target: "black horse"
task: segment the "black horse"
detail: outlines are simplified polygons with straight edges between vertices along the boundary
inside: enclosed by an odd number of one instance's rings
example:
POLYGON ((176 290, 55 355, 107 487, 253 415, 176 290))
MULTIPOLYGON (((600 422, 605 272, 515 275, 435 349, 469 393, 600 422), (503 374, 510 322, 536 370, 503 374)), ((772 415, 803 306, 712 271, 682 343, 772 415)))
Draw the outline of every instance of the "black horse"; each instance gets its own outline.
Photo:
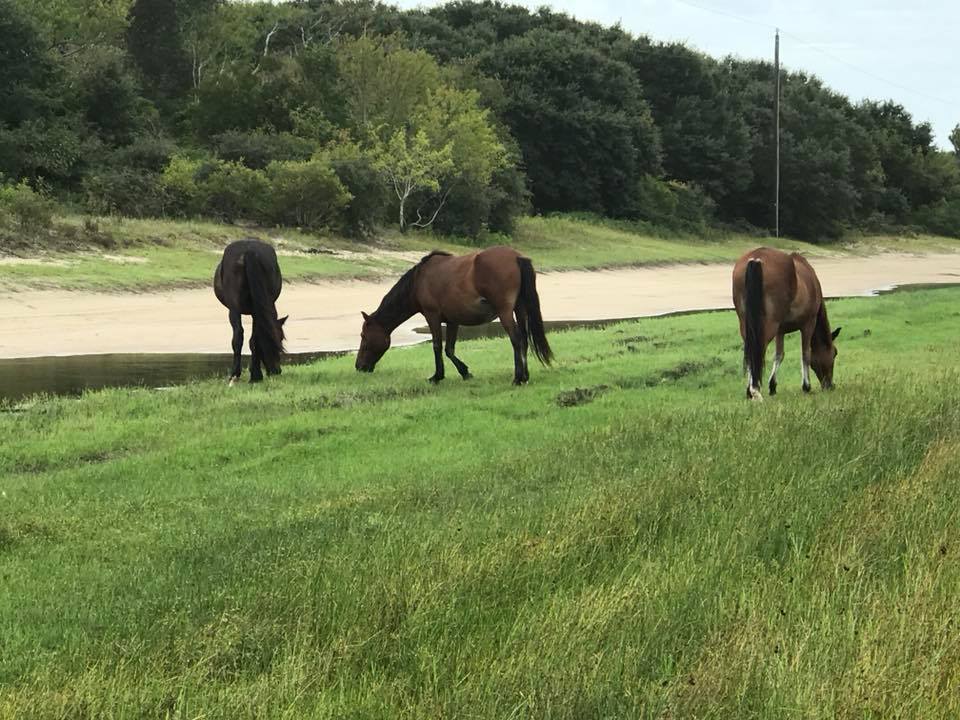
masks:
POLYGON ((253 328, 250 343, 251 356, 250 369, 250 383, 263 380, 261 364, 265 366, 269 375, 280 374, 280 358, 284 351, 284 324, 287 318, 278 318, 275 303, 281 291, 282 283, 281 273, 274 248, 268 244, 254 239, 234 241, 225 248, 223 256, 214 273, 214 291, 218 299, 229 311, 229 317, 233 330, 232 346, 234 358, 230 379, 232 385, 241 375, 241 353, 243 341, 242 313, 253 317, 253 328))

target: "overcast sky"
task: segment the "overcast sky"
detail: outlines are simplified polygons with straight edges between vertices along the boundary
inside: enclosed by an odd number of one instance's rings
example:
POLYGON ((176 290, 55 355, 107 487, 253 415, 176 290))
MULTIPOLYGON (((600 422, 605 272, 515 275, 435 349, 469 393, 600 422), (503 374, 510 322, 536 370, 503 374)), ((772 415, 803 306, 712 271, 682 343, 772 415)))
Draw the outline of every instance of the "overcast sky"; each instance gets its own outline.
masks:
MULTIPOLYGON (((960 121, 960 0, 566 0, 532 1, 520 0, 514 3, 533 8, 546 5, 581 19, 608 24, 620 23, 624 29, 659 41, 680 40, 713 56, 772 57, 774 26, 781 29, 781 59, 786 68, 813 73, 854 100, 891 98, 908 108, 915 120, 932 122, 939 146, 949 147, 948 134, 960 121)), ((405 8, 444 4, 435 0, 393 0, 405 8)))

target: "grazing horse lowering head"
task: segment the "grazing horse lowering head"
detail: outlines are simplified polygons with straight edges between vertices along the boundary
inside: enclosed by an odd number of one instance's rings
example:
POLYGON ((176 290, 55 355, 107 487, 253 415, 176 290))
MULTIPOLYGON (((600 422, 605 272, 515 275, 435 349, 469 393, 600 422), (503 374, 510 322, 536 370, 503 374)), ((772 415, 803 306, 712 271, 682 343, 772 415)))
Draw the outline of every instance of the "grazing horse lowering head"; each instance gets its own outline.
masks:
POLYGON ((814 334, 814 339, 811 345, 811 358, 810 365, 820 382, 822 389, 829 390, 833 388, 833 374, 835 362, 838 352, 834 341, 839 335, 841 328, 838 328, 831 333, 824 332, 821 338, 819 328, 814 334))
POLYGON ((357 371, 372 373, 377 363, 390 347, 391 341, 390 334, 378 320, 362 311, 364 321, 361 333, 361 341, 355 365, 357 371))

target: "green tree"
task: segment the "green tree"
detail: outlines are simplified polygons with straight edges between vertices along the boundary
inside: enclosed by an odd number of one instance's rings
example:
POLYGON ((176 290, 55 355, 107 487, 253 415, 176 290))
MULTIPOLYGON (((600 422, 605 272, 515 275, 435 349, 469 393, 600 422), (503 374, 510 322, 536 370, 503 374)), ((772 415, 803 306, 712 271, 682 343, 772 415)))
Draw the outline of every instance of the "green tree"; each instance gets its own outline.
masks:
POLYGON ((127 26, 128 12, 134 0, 11 0, 34 19, 40 29, 47 45, 66 53, 74 52, 78 49, 91 46, 115 47, 120 45, 127 26))
POLYGON ((634 71, 625 63, 612 59, 571 33, 537 29, 509 40, 483 54, 481 68, 501 79, 507 96, 503 119, 520 146, 531 185, 534 207, 541 211, 585 210, 619 216, 636 214, 636 185, 644 174, 660 172, 660 138, 634 71))
POLYGON ((454 167, 452 142, 438 148, 433 145, 425 131, 409 133, 401 127, 386 142, 378 141, 373 150, 374 164, 390 185, 399 203, 399 227, 404 233, 410 225, 422 227, 431 224, 442 206, 442 201, 432 218, 426 219, 417 211, 417 220, 411 223, 407 219, 407 203, 416 192, 426 190, 435 193, 439 191, 441 181, 454 167))
POLYGON ((440 70, 435 60, 423 51, 412 51, 402 48, 398 37, 378 38, 364 36, 344 43, 338 48, 337 59, 342 93, 346 100, 351 125, 361 136, 378 128, 385 128, 389 135, 409 121, 418 105, 426 101, 428 92, 440 85, 440 70))

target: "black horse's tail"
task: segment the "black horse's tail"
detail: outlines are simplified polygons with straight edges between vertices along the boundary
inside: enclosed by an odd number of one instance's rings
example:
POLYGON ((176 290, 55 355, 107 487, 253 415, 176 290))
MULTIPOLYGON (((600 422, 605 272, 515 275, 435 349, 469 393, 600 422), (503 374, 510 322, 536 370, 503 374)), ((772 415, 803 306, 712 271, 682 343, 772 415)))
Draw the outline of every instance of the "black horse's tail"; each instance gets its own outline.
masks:
POLYGON ((764 307, 762 262, 758 259, 754 258, 748 261, 745 272, 745 304, 744 313, 745 319, 744 355, 745 363, 750 373, 750 387, 760 388, 764 362, 765 348, 763 341, 763 328, 765 311, 764 307))
POLYGON ((248 288, 250 296, 253 321, 253 337, 261 357, 268 371, 274 373, 278 371, 280 358, 285 351, 284 346, 285 337, 283 327, 284 320, 278 319, 274 301, 267 288, 266 279, 267 272, 256 252, 247 251, 243 258, 248 288))
POLYGON ((546 338, 543 320, 541 313, 539 297, 536 288, 536 275, 530 258, 520 257, 518 261, 521 276, 520 289, 517 304, 517 312, 525 316, 527 337, 533 348, 534 353, 541 363, 549 365, 553 358, 553 353, 546 338))

